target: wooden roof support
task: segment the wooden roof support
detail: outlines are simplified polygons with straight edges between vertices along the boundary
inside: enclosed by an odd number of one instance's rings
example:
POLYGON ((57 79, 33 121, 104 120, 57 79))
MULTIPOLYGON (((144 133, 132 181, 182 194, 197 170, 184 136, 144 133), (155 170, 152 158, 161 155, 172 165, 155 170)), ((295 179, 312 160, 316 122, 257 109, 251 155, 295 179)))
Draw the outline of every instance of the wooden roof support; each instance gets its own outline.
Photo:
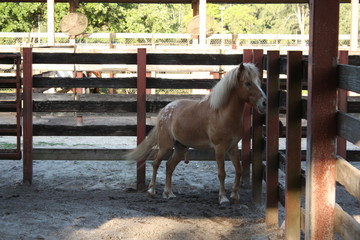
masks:
POLYGON ((47 0, 47 12, 48 16, 47 20, 48 44, 50 46, 56 45, 55 44, 55 0, 47 0))
POLYGON ((308 89, 307 138, 307 154, 306 189, 306 214, 305 233, 306 239, 334 239, 334 226, 335 220, 334 216, 335 202, 335 165, 336 159, 335 155, 336 121, 336 99, 337 87, 336 70, 338 49, 339 17, 339 0, 310 0, 310 40, 308 78, 308 89))

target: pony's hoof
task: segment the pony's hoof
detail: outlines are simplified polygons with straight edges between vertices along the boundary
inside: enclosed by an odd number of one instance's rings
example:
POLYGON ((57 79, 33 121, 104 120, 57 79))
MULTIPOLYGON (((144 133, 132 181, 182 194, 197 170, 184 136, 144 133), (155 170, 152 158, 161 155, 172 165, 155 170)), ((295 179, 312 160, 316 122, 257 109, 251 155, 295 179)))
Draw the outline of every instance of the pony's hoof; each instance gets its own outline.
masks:
POLYGON ((231 193, 230 200, 231 198, 231 203, 234 204, 238 204, 239 202, 239 200, 240 198, 238 193, 231 193))
POLYGON ((156 194, 155 190, 154 189, 150 189, 146 192, 148 193, 148 197, 150 198, 154 198, 156 194))
POLYGON ((219 204, 222 205, 228 204, 230 202, 228 198, 225 196, 219 196, 219 204))
POLYGON ((163 198, 165 199, 169 199, 174 198, 177 196, 172 192, 163 192, 163 198))

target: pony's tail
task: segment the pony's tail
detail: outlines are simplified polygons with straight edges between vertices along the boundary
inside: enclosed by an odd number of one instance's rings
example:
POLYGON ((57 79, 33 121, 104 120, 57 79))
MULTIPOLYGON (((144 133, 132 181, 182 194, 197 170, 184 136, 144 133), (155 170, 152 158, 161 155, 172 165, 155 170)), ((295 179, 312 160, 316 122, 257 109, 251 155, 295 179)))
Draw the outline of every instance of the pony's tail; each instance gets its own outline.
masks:
POLYGON ((157 145, 157 141, 158 135, 157 126, 156 124, 150 132, 146 139, 145 139, 133 150, 129 152, 124 155, 125 159, 138 161, 145 158, 153 149, 153 147, 157 145))

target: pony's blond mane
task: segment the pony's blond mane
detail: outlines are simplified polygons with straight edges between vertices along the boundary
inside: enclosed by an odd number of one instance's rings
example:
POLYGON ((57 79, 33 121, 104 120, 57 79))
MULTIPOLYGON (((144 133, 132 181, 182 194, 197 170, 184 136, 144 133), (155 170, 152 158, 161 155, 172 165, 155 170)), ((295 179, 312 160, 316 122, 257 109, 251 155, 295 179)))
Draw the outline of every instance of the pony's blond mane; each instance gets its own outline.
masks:
MULTIPOLYGON (((212 90, 212 91, 209 96, 210 100, 210 105, 212 109, 217 109, 224 105, 225 104, 230 94, 232 89, 236 87, 238 83, 238 77, 240 65, 239 65, 225 74, 223 78, 216 84, 212 90)), ((258 70, 256 66, 254 64, 250 63, 243 63, 243 70, 240 72, 242 79, 248 79, 252 80, 258 78, 258 70)))

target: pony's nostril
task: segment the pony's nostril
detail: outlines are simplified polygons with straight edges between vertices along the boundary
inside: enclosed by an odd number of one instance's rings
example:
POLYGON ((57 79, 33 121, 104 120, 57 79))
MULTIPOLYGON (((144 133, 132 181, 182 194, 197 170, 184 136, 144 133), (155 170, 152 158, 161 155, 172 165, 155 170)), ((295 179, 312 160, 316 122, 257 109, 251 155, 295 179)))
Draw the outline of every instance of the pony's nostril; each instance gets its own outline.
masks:
POLYGON ((263 101, 263 105, 262 103, 263 107, 266 107, 267 104, 266 101, 263 101))

